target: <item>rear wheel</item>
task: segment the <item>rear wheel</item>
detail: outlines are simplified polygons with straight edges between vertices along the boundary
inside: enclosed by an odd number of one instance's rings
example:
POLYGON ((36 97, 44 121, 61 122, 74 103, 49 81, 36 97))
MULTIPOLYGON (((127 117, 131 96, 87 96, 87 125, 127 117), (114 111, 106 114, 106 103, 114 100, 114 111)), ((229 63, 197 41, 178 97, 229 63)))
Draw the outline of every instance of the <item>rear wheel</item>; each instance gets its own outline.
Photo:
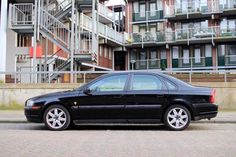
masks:
POLYGON ((51 130, 58 131, 67 129, 69 127, 71 120, 70 115, 67 109, 64 107, 60 105, 53 105, 46 109, 45 114, 44 112, 44 117, 43 117, 45 125, 51 130))
POLYGON ((171 130, 178 131, 186 129, 189 125, 191 120, 191 115, 189 111, 186 107, 179 105, 172 105, 174 106, 170 106, 166 111, 164 115, 164 122, 167 128, 171 130))

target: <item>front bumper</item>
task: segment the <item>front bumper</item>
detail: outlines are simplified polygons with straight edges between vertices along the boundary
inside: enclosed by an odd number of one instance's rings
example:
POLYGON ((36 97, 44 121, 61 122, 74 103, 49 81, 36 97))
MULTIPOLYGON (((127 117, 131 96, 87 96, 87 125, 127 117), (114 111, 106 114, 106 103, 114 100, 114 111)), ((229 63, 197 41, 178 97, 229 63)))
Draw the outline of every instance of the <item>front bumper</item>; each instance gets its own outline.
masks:
POLYGON ((28 122, 41 123, 43 122, 41 112, 41 108, 35 109, 30 108, 32 107, 25 107, 24 110, 25 115, 28 122))
POLYGON ((215 104, 208 103, 205 103, 201 104, 193 104, 194 112, 193 110, 194 114, 193 120, 209 119, 216 117, 218 112, 218 106, 215 104))

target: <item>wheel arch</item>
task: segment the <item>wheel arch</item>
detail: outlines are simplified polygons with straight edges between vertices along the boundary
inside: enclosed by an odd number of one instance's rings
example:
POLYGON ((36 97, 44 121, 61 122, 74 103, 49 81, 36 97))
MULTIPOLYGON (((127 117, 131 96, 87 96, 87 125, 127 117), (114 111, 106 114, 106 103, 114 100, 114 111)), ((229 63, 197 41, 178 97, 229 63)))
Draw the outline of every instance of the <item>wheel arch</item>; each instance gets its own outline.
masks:
POLYGON ((72 118, 72 114, 70 108, 69 109, 68 105, 66 105, 59 101, 50 101, 52 102, 45 103, 45 104, 41 112, 42 112, 41 116, 41 120, 43 121, 43 117, 46 110, 51 106, 56 105, 60 105, 67 109, 68 113, 69 112, 71 120, 72 118))
POLYGON ((167 109, 171 106, 175 105, 179 105, 183 106, 189 110, 191 116, 191 120, 194 120, 194 114, 191 104, 190 104, 187 102, 183 100, 175 100, 171 102, 163 108, 163 111, 161 117, 161 122, 164 122, 164 116, 167 109))

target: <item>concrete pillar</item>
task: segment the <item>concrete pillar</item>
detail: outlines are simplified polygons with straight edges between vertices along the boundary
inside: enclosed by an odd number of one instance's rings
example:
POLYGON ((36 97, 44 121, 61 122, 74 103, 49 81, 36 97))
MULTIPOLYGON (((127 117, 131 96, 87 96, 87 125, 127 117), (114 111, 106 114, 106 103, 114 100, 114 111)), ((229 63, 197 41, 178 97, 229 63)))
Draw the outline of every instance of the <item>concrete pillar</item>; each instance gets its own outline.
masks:
MULTIPOLYGON (((1 19, 0 24, 0 35, 1 39, 0 46, 0 72, 5 72, 6 70, 6 46, 7 42, 6 44, 7 30, 7 14, 8 0, 1 0, 1 13, 0 17, 1 15, 0 21, 1 19)), ((4 81, 5 83, 5 75, 0 75, 0 80, 4 81)))

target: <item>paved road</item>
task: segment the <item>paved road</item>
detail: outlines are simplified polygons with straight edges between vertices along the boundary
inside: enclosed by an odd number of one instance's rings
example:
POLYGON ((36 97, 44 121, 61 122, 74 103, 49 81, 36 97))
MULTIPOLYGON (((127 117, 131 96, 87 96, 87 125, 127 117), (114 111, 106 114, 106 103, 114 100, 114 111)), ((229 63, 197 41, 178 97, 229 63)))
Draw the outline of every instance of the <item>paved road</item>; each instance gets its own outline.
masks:
POLYGON ((84 126, 76 127, 75 129, 61 132, 48 131, 43 125, 39 124, 22 123, 14 124, 1 123, 0 126, 0 157, 68 157, 72 156, 81 157, 157 157, 161 156, 164 157, 196 157, 194 156, 209 157, 209 156, 216 157, 236 157, 236 124, 215 124, 199 123, 191 124, 187 130, 180 132, 166 131, 163 126, 84 126))

